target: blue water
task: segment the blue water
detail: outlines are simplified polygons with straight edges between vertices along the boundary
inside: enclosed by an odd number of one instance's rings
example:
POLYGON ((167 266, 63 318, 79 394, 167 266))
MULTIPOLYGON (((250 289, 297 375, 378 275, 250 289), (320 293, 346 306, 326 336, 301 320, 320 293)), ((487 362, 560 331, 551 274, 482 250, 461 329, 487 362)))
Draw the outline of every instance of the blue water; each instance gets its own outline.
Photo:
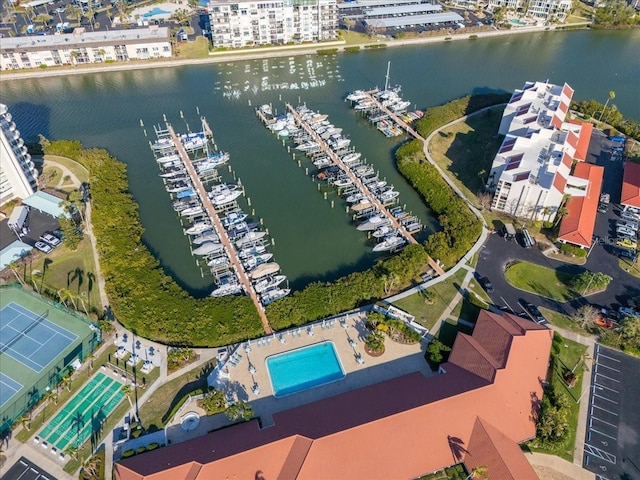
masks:
POLYGON ((266 362, 275 396, 279 397, 299 392, 344 378, 345 375, 332 342, 325 342, 283 353, 267 358, 266 362))
POLYGON ((148 12, 143 14, 142 17, 147 18, 149 18, 156 15, 168 14, 172 13, 168 11, 165 11, 157 7, 154 8, 154 9, 148 12))

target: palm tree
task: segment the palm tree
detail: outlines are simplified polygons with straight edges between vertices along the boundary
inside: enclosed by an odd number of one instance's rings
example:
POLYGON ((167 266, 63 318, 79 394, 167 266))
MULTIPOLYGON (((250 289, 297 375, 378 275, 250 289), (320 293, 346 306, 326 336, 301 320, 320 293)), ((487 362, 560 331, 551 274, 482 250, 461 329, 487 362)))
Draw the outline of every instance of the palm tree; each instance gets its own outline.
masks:
POLYGON ((81 19, 84 15, 82 9, 79 7, 75 5, 71 5, 67 7, 67 17, 70 18, 76 19, 77 23, 80 24, 81 19))
MULTIPOLYGON (((94 27, 95 22, 95 18, 96 12, 91 4, 88 8, 84 13, 84 17, 86 17, 89 21, 93 32, 94 30, 95 32, 95 25, 94 27)), ((75 192, 70 192, 73 193, 75 192)))
POLYGON ((465 479, 466 480, 487 480, 489 479, 488 472, 488 468, 485 466, 480 466, 473 468, 471 472, 465 479))
POLYGON ((17 260, 14 260, 9 263, 9 267, 14 275, 22 286, 24 287, 25 283, 21 276, 19 274, 17 268, 19 265, 17 260))
POLYGON ((57 292, 58 298, 59 296, 60 303, 62 303, 66 306, 67 306, 66 302, 67 300, 71 300, 72 304, 77 311, 77 306, 74 299, 74 296, 70 290, 66 289, 61 289, 57 292))
POLYGON ((610 91, 608 97, 608 98, 604 106, 600 116, 599 119, 599 121, 601 121, 603 117, 605 111, 610 101, 615 99, 615 95, 616 96, 614 91, 610 91))
POLYGON ((131 397, 133 390, 131 386, 127 384, 124 384, 121 389, 121 390, 126 397, 130 405, 131 410, 133 410, 133 403, 131 397))
POLYGON ((64 453, 69 455, 77 459, 77 456, 78 448, 71 444, 69 444, 64 451, 64 453))
POLYGON ((30 416, 26 415, 22 415, 16 420, 23 426, 21 427, 26 428, 27 431, 30 431, 30 423, 31 419, 30 416))

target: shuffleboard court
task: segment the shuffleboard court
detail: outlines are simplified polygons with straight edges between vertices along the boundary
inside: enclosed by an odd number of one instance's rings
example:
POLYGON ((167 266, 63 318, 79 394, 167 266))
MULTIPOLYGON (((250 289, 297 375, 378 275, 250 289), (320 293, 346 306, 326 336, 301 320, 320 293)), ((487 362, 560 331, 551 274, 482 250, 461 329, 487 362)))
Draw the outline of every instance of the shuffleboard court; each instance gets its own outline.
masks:
POLYGON ((38 439, 61 452, 65 451, 70 444, 78 447, 88 440, 94 432, 99 432, 105 419, 111 414, 124 398, 122 390, 122 383, 102 373, 98 372, 51 420, 38 434, 38 439))
POLYGON ((48 309, 38 314, 12 301, 0 310, 0 353, 9 356, 18 362, 34 371, 39 373, 62 351, 74 342, 79 336, 47 320, 48 309))
POLYGON ((7 375, 0 372, 0 408, 12 398, 15 394, 19 392, 23 385, 19 383, 7 375))

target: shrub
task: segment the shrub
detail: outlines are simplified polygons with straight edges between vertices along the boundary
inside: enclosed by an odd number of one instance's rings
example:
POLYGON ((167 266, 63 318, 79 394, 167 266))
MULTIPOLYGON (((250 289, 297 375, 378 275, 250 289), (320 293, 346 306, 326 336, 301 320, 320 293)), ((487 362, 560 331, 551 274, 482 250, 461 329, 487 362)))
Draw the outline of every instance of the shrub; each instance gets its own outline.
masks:
POLYGON ((384 351, 384 338, 385 338, 383 334, 377 331, 372 331, 365 339, 365 344, 368 349, 373 353, 380 353, 384 351))
POLYGON ((138 455, 139 454, 143 453, 148 450, 146 448, 145 446, 142 446, 138 447, 136 451, 138 455))
POLYGON ((147 451, 151 451, 156 449, 160 447, 160 444, 156 442, 149 444, 146 448, 147 451))
POLYGON ((584 249, 577 246, 572 245, 568 244, 562 244, 560 247, 560 251, 564 254, 570 256, 581 257, 579 258, 586 257, 588 252, 584 249))
POLYGON ((319 55, 330 55, 335 54, 338 52, 338 48, 332 48, 328 49, 320 49, 315 52, 319 55))
POLYGON ((135 450, 131 449, 127 449, 129 450, 125 450, 122 455, 122 458, 127 458, 132 456, 136 454, 135 450))
POLYGON ((472 35, 470 35, 469 38, 471 40, 477 39, 478 37, 478 35, 474 34, 472 35))
POLYGON ((365 49, 378 49, 385 48, 388 46, 385 44, 382 43, 378 44, 369 44, 364 46, 365 49))
POLYGON ((447 41, 451 41, 452 39, 452 37, 445 37, 444 40, 447 41))
POLYGON ((346 52, 356 52, 360 51, 360 46, 351 46, 349 47, 345 47, 344 50, 346 52))
POLYGON ((142 429, 140 428, 136 428, 131 431, 131 438, 139 438, 142 433, 142 429))

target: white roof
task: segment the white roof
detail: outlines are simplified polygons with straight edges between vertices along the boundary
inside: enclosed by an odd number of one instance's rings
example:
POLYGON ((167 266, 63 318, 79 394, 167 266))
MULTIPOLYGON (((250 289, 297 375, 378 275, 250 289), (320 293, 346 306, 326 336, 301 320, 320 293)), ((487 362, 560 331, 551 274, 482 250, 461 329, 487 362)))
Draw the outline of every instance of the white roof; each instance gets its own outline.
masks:
POLYGON ((364 20, 367 24, 373 27, 403 27, 409 25, 415 25, 430 24, 446 22, 455 22, 464 21, 463 17, 455 13, 433 13, 431 14, 406 16, 402 17, 380 18, 370 19, 364 20))
POLYGON ((368 9, 365 13, 365 15, 371 17, 389 15, 402 15, 433 12, 442 10, 442 5, 420 4, 412 4, 410 5, 404 5, 388 7, 380 7, 368 9))
POLYGON ((0 251, 0 270, 1 270, 8 266, 13 261, 18 259, 27 254, 33 247, 19 240, 15 241, 0 251))
POLYGON ((422 3, 422 0, 357 0, 355 1, 338 3, 338 8, 341 9, 363 8, 376 7, 387 6, 402 5, 417 4, 422 3))

